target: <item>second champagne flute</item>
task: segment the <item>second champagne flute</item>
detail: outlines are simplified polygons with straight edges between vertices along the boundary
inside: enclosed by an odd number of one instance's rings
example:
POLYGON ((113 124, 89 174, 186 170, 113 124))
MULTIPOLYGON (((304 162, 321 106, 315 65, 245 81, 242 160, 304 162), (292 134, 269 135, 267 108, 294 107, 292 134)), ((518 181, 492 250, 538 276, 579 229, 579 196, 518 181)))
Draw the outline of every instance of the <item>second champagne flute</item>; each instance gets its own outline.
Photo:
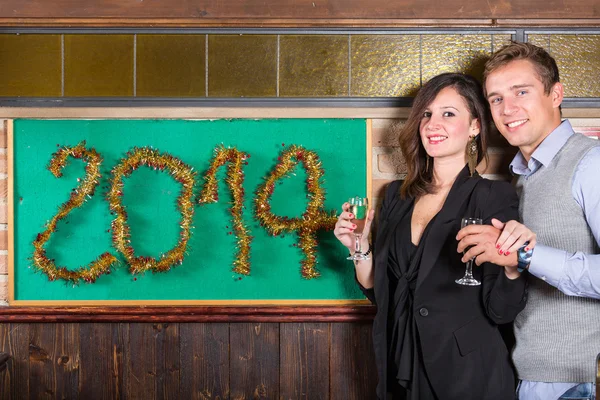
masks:
POLYGON ((352 222, 356 227, 353 233, 355 238, 355 253, 347 258, 349 260, 367 260, 371 257, 362 253, 361 240, 368 210, 368 198, 355 197, 348 200, 350 206, 348 211, 354 215, 352 222))

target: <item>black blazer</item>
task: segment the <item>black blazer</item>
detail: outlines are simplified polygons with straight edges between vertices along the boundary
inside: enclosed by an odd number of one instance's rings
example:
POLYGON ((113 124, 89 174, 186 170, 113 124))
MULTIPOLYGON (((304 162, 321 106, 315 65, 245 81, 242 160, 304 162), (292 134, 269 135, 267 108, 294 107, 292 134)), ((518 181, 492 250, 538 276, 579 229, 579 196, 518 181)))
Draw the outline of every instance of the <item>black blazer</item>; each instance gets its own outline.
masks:
MULTIPOLYGON (((473 287, 457 285, 454 281, 464 275, 465 267, 457 250, 456 234, 460 228, 461 218, 466 216, 482 218, 485 224, 491 224, 492 217, 505 221, 518 218, 518 198, 510 183, 469 176, 467 167, 456 179, 441 210, 433 222, 426 240, 414 295, 413 312, 420 337, 424 366, 438 399, 493 399, 504 400, 514 398, 514 374, 506 346, 496 325, 511 322, 524 307, 526 300, 526 281, 524 275, 515 280, 509 280, 501 267, 488 263, 473 268, 474 277, 481 281, 483 285, 473 287)), ((387 264, 391 234, 396 229, 403 215, 410 210, 413 199, 402 200, 399 195, 400 181, 394 181, 387 189, 378 218, 373 254, 374 258, 374 289, 363 289, 364 294, 378 307, 373 327, 373 339, 379 379, 377 394, 380 399, 386 399, 387 380, 387 334, 389 291, 387 264)))

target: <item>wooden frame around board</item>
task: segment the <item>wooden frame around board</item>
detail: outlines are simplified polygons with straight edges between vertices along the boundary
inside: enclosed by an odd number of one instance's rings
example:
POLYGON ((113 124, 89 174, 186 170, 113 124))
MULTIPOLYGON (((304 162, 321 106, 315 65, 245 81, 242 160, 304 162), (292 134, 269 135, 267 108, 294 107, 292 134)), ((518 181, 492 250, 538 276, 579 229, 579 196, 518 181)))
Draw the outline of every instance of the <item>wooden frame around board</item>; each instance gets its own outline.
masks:
MULTIPOLYGON (((152 307, 154 315, 161 308, 168 306, 169 314, 176 313, 178 320, 198 320, 200 314, 213 321, 227 320, 231 321, 246 320, 256 313, 252 307, 266 307, 273 310, 262 317, 266 320, 279 319, 283 314, 294 320, 336 320, 335 315, 346 315, 352 307, 359 306, 358 310, 350 313, 358 315, 358 319, 370 318, 371 311, 364 311, 362 306, 369 306, 368 300, 67 300, 15 300, 15 263, 14 198, 13 119, 8 119, 6 123, 7 131, 8 201, 8 237, 9 305, 28 308, 40 320, 48 320, 48 316, 60 314, 63 321, 79 321, 83 317, 71 306, 92 306, 95 310, 82 320, 122 320, 120 316, 125 315, 126 320, 153 320, 147 313, 139 314, 139 310, 127 308, 131 306, 152 307), (210 309, 222 308, 226 306, 223 312, 206 312, 210 309), (106 314, 97 312, 102 309, 109 310, 106 314), (238 315, 238 319, 227 316, 222 315, 238 315), (190 306, 196 310, 190 314, 190 306), (326 310, 325 314, 317 310, 326 310)), ((132 119, 127 115, 132 109, 122 109, 117 113, 112 109, 75 109, 68 111, 56 109, 47 109, 44 113, 34 109, 25 109, 10 116, 14 118, 80 119, 89 118, 118 119, 132 119)), ((366 118, 366 145, 367 195, 372 198, 372 142, 371 119, 366 118)), ((171 109, 154 109, 142 111, 142 117, 138 111, 133 119, 150 119, 173 118, 179 119, 181 115, 171 109)), ((220 114, 218 118, 248 118, 247 110, 229 109, 228 113, 220 114)), ((266 111, 262 108, 263 114, 260 118, 282 118, 282 110, 266 111)), ((19 319, 14 313, 0 313, 0 321, 19 319)), ((327 117, 322 115, 317 116, 304 113, 301 118, 322 118, 327 117)), ((298 114, 287 112, 284 118, 298 118, 298 114)), ((196 119, 206 119, 211 117, 196 114, 196 119)), ((348 115, 342 117, 338 114, 334 118, 353 118, 348 115)), ((190 119, 189 110, 184 110, 188 118, 180 119, 190 119)), ((350 316, 340 319, 345 320, 355 318, 350 316)))

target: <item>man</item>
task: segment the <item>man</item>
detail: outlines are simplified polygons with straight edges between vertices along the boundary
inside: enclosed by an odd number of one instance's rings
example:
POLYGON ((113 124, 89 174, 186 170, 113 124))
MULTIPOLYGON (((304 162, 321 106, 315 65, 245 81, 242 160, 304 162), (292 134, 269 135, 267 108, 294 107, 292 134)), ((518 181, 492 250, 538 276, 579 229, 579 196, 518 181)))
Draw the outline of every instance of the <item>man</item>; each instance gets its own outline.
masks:
POLYGON ((484 87, 494 121, 498 129, 511 145, 518 146, 519 151, 509 167, 517 178, 516 186, 520 199, 520 215, 522 223, 493 221, 493 226, 471 226, 461 230, 457 236, 459 252, 473 245, 464 255, 463 261, 475 257, 478 265, 486 261, 515 268, 515 272, 530 273, 527 307, 517 316, 514 325, 516 345, 513 351, 513 359, 520 382, 517 391, 519 399, 529 399, 593 398, 596 356, 600 351, 600 189, 595 188, 600 166, 600 143, 574 132, 568 120, 561 121, 561 103, 563 99, 563 90, 555 60, 544 50, 531 44, 513 43, 497 51, 486 64, 484 75, 484 87))

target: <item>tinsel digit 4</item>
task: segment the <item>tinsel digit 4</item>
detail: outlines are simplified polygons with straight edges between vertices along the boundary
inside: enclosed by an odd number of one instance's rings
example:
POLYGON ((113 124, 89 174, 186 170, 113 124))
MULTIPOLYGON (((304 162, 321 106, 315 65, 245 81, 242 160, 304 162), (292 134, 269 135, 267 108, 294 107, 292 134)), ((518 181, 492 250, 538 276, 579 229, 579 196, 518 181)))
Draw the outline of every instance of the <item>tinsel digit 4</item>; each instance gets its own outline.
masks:
POLYGON ((249 233, 249 229, 244 225, 242 217, 244 197, 244 191, 243 187, 244 179, 243 166, 248 155, 234 148, 228 148, 220 147, 215 149, 215 153, 210 167, 204 177, 205 183, 198 199, 199 204, 213 203, 218 201, 218 189, 217 170, 226 163, 228 163, 226 182, 229 188, 233 198, 233 204, 230 210, 233 220, 233 227, 237 240, 238 253, 235 258, 233 271, 240 274, 250 275, 250 268, 249 255, 252 238, 249 233))
POLYGON ((329 213, 324 211, 325 192, 321 186, 320 181, 324 173, 318 156, 315 152, 307 150, 300 146, 293 145, 283 151, 279 158, 279 162, 265 181, 259 188, 255 200, 255 213, 262 226, 266 228, 268 232, 275 236, 285 232, 291 232, 296 231, 299 237, 298 247, 303 251, 305 257, 302 261, 301 273, 304 278, 311 279, 320 275, 316 268, 317 231, 322 229, 333 230, 336 221, 335 212, 329 213), (300 161, 307 172, 306 184, 309 200, 306 210, 301 217, 288 218, 274 215, 271 211, 270 199, 273 194, 276 182, 290 173, 300 161))
POLYGON ((165 272, 175 265, 180 265, 183 261, 189 238, 190 238, 194 211, 193 192, 196 174, 192 168, 179 159, 169 154, 161 153, 154 149, 148 147, 136 148, 129 151, 126 156, 112 171, 111 185, 107 198, 111 209, 115 216, 112 222, 113 242, 115 248, 123 254, 130 266, 130 272, 134 274, 150 270, 154 272, 165 272), (182 216, 180 224, 181 228, 180 239, 175 247, 161 256, 159 260, 144 256, 135 256, 135 252, 130 242, 130 228, 127 221, 127 214, 122 201, 124 184, 123 180, 140 166, 147 166, 159 171, 167 170, 175 180, 182 185, 182 190, 177 200, 177 207, 182 216))
POLYGON ((65 146, 54 153, 48 168, 55 177, 60 178, 69 157, 83 160, 86 164, 86 175, 77 188, 72 191, 69 200, 60 206, 58 212, 47 224, 47 229, 38 235, 33 243, 34 248, 33 263, 35 268, 48 276, 51 281, 60 279, 77 284, 81 280, 92 284, 99 276, 110 272, 111 266, 118 261, 114 256, 107 252, 101 255, 89 265, 75 270, 69 270, 65 267, 57 267, 52 259, 47 258, 44 246, 56 229, 57 223, 68 215, 74 209, 82 206, 87 199, 92 197, 101 178, 100 167, 103 160, 99 153, 94 149, 86 149, 84 141, 73 147, 65 146))

